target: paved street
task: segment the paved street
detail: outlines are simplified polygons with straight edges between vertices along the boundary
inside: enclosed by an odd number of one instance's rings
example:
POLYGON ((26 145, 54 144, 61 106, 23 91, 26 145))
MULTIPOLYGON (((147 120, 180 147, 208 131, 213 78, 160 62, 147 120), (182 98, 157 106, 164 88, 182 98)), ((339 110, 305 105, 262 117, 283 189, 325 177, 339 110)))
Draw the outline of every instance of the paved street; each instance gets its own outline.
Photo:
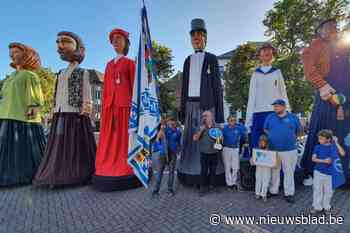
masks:
POLYGON ((348 233, 350 228, 350 192, 337 191, 333 200, 334 207, 340 210, 339 214, 345 217, 345 223, 341 225, 228 225, 222 223, 218 226, 210 226, 209 221, 209 216, 215 213, 222 216, 239 215, 252 215, 257 216, 268 215, 300 215, 311 206, 312 192, 311 188, 301 187, 297 189, 296 204, 292 205, 288 204, 279 196, 265 203, 255 200, 253 193, 245 192, 238 192, 234 193, 221 188, 219 192, 209 194, 200 198, 196 190, 177 184, 177 195, 172 198, 166 194, 166 190, 161 190, 160 198, 150 199, 150 191, 143 188, 113 193, 98 193, 89 186, 53 190, 37 189, 30 186, 13 188, 0 188, 0 233, 40 233, 120 233, 153 233, 158 232, 162 233, 179 232, 189 233, 194 232, 254 232, 258 233, 277 232, 292 232, 296 233, 307 232, 348 233))

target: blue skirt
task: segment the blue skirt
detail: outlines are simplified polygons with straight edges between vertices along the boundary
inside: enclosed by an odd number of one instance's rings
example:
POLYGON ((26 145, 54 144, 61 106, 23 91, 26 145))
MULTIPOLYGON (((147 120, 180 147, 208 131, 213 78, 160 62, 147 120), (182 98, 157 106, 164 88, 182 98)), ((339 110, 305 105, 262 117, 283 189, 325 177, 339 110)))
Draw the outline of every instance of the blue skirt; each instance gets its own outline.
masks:
POLYGON ((259 140, 260 136, 265 133, 263 129, 265 120, 266 119, 268 115, 269 115, 274 112, 273 111, 269 111, 267 112, 257 112, 253 114, 253 123, 251 129, 250 139, 249 141, 251 150, 254 148, 258 148, 259 140))
POLYGON ((31 184, 33 177, 36 172, 44 153, 46 143, 42 126, 40 124, 23 122, 14 120, 0 119, 0 186, 6 186, 22 184, 31 184))

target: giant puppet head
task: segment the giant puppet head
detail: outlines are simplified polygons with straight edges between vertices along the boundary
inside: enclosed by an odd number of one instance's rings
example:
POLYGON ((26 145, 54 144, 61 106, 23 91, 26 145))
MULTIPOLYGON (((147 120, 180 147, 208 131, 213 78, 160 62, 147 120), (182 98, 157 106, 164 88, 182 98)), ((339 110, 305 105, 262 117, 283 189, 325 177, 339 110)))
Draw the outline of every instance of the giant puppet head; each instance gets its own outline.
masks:
POLYGON ((321 38, 327 40, 331 41, 331 40, 335 41, 337 39, 338 35, 338 33, 337 22, 335 18, 331 18, 321 22, 319 26, 317 27, 316 32, 321 38))
POLYGON ((258 49, 257 53, 257 57, 258 55, 259 59, 263 65, 271 65, 274 59, 274 58, 277 54, 277 49, 273 47, 270 43, 265 43, 258 49))
POLYGON ((40 68, 41 64, 39 55, 34 49, 29 46, 16 42, 9 44, 9 51, 12 61, 9 65, 14 68, 19 70, 20 69, 35 70, 39 68, 40 68))
POLYGON ((67 61, 71 63, 74 62, 78 62, 79 64, 83 61, 85 54, 85 47, 82 41, 79 36, 74 33, 65 31, 64 31, 57 33, 57 39, 56 41, 58 49, 58 52, 62 60, 67 61))
POLYGON ((122 54, 126 56, 128 53, 130 44, 129 37, 129 33, 121 29, 115 28, 117 29, 113 29, 109 34, 109 40, 117 54, 122 54))
POLYGON ((207 32, 204 19, 196 18, 191 21, 191 31, 190 31, 192 46, 196 52, 197 51, 204 50, 205 46, 206 48, 207 38, 207 32))

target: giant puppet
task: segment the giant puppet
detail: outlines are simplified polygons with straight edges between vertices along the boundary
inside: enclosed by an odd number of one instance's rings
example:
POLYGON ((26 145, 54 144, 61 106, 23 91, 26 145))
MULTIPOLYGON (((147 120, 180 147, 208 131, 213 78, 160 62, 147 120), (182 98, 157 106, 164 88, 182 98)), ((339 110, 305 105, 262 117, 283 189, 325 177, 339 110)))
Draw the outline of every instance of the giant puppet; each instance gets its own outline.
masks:
POLYGON ((117 54, 117 57, 108 62, 104 76, 104 85, 102 105, 102 112, 100 136, 96 158, 96 171, 93 180, 93 184, 96 189, 100 191, 111 191, 137 187, 140 183, 134 173, 132 167, 127 163, 128 155, 128 143, 129 137, 128 130, 135 73, 135 62, 127 57, 130 43, 129 38, 129 33, 121 29, 113 29, 109 35, 109 40, 117 54))
POLYGON ((0 91, 0 186, 27 184, 31 183, 45 150, 45 139, 43 129, 41 125, 41 117, 39 112, 40 108, 43 104, 43 96, 39 78, 35 71, 40 68, 40 60, 39 56, 35 50, 28 46, 20 43, 12 43, 9 45, 10 55, 12 61, 10 65, 15 69, 5 80, 2 88, 0 91))
POLYGON ((334 134, 338 137, 340 145, 346 149, 346 157, 340 157, 341 162, 339 166, 343 170, 348 186, 350 181, 349 163, 350 129, 350 56, 350 51, 349 46, 342 42, 340 35, 337 30, 337 21, 334 19, 329 19, 322 22, 317 29, 318 37, 311 42, 310 46, 304 49, 303 54, 304 71, 307 80, 311 82, 316 91, 314 107, 309 126, 309 132, 303 158, 302 163, 307 175, 311 175, 313 170, 313 164, 311 160, 314 148, 317 143, 318 139, 317 135, 320 130, 325 129, 332 130, 334 134))
POLYGON ((273 107, 271 104, 278 99, 282 99, 286 102, 287 110, 290 110, 285 83, 281 70, 273 66, 274 57, 277 55, 277 50, 269 43, 265 43, 258 49, 257 54, 261 63, 253 73, 250 82, 249 94, 247 107, 246 120, 246 126, 250 135, 250 140, 249 140, 251 149, 258 146, 259 137, 263 134, 263 127, 266 117, 273 112, 273 107))
MULTIPOLYGON (((213 54, 204 51, 207 40, 207 31, 204 20, 196 18, 192 20, 190 33, 192 45, 195 52, 191 55, 187 57, 184 63, 181 96, 181 102, 180 119, 185 127, 183 138, 183 147, 178 172, 178 177, 181 182, 188 185, 200 184, 200 155, 198 142, 193 141, 193 136, 202 124, 201 113, 207 110, 211 110, 215 118, 216 123, 224 123, 223 98, 223 90, 219 70, 217 57, 213 54)), ((221 159, 217 169, 216 181, 224 184, 224 171, 221 159)))
POLYGON ((45 155, 41 163, 33 183, 36 185, 44 185, 55 186, 77 184, 81 184, 89 182, 94 171, 94 164, 96 148, 90 116, 92 109, 92 97, 89 71, 80 67, 79 64, 83 61, 85 53, 85 47, 79 36, 71 32, 63 31, 58 33, 56 41, 60 58, 69 63, 68 67, 58 72, 56 83, 52 123, 45 155))

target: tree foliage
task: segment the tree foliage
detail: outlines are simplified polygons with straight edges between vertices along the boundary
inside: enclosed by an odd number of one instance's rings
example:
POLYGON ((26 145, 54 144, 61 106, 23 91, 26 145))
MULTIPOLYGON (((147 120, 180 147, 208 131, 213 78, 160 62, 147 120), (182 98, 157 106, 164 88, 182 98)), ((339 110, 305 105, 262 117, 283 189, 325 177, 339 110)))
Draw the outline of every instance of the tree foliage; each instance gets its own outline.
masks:
POLYGON ((226 70, 224 74, 225 86, 225 97, 227 102, 231 104, 231 111, 238 110, 238 109, 245 110, 248 100, 250 77, 253 71, 257 64, 257 60, 255 59, 256 49, 256 45, 249 43, 247 44, 241 45, 236 49, 227 66, 226 70))
POLYGON ((276 62, 276 66, 279 67, 284 75, 288 94, 291 104, 293 112, 306 112, 310 111, 313 100, 313 90, 310 84, 305 81, 303 67, 300 55, 303 47, 307 46, 315 36, 315 31, 320 22, 326 19, 331 18, 344 19, 347 15, 348 0, 329 0, 325 1, 311 0, 282 0, 275 2, 273 9, 269 10, 263 23, 267 28, 266 35, 270 36, 272 42, 279 50, 279 56, 276 62))
POLYGON ((54 94, 55 80, 55 74, 48 68, 41 68, 35 71, 35 72, 39 77, 42 90, 44 98, 44 104, 42 108, 41 107, 41 112, 42 114, 46 114, 50 112, 50 111, 53 106, 52 106, 54 94))
POLYGON ((3 85, 4 79, 3 79, 1 80, 0 81, 0 91, 3 85))
POLYGON ((158 82, 159 86, 159 95, 161 112, 164 114, 171 114, 175 109, 176 101, 175 90, 171 84, 172 83, 166 80, 170 79, 173 74, 174 70, 172 63, 172 58, 173 58, 171 49, 163 45, 160 45, 154 41, 152 42, 153 52, 153 57, 155 61, 157 69, 157 74, 160 79, 164 80, 164 82, 158 82))
MULTIPOLYGON (((301 58, 301 52, 303 48, 308 45, 315 36, 315 30, 321 21, 333 17, 343 20, 348 16, 348 0, 328 0, 324 1, 314 0, 279 0, 275 2, 273 9, 267 11, 263 24, 267 27, 266 34, 274 45, 278 48, 279 53, 274 65, 281 69, 285 79, 288 94, 291 105, 294 112, 307 112, 311 110, 313 99, 313 90, 310 84, 304 78, 304 73, 301 58)), ((231 104, 233 109, 244 109, 247 102, 250 77, 252 70, 257 61, 249 60, 253 53, 254 48, 248 45, 242 45, 237 49, 228 65, 225 75, 225 80, 226 100, 231 104)))

